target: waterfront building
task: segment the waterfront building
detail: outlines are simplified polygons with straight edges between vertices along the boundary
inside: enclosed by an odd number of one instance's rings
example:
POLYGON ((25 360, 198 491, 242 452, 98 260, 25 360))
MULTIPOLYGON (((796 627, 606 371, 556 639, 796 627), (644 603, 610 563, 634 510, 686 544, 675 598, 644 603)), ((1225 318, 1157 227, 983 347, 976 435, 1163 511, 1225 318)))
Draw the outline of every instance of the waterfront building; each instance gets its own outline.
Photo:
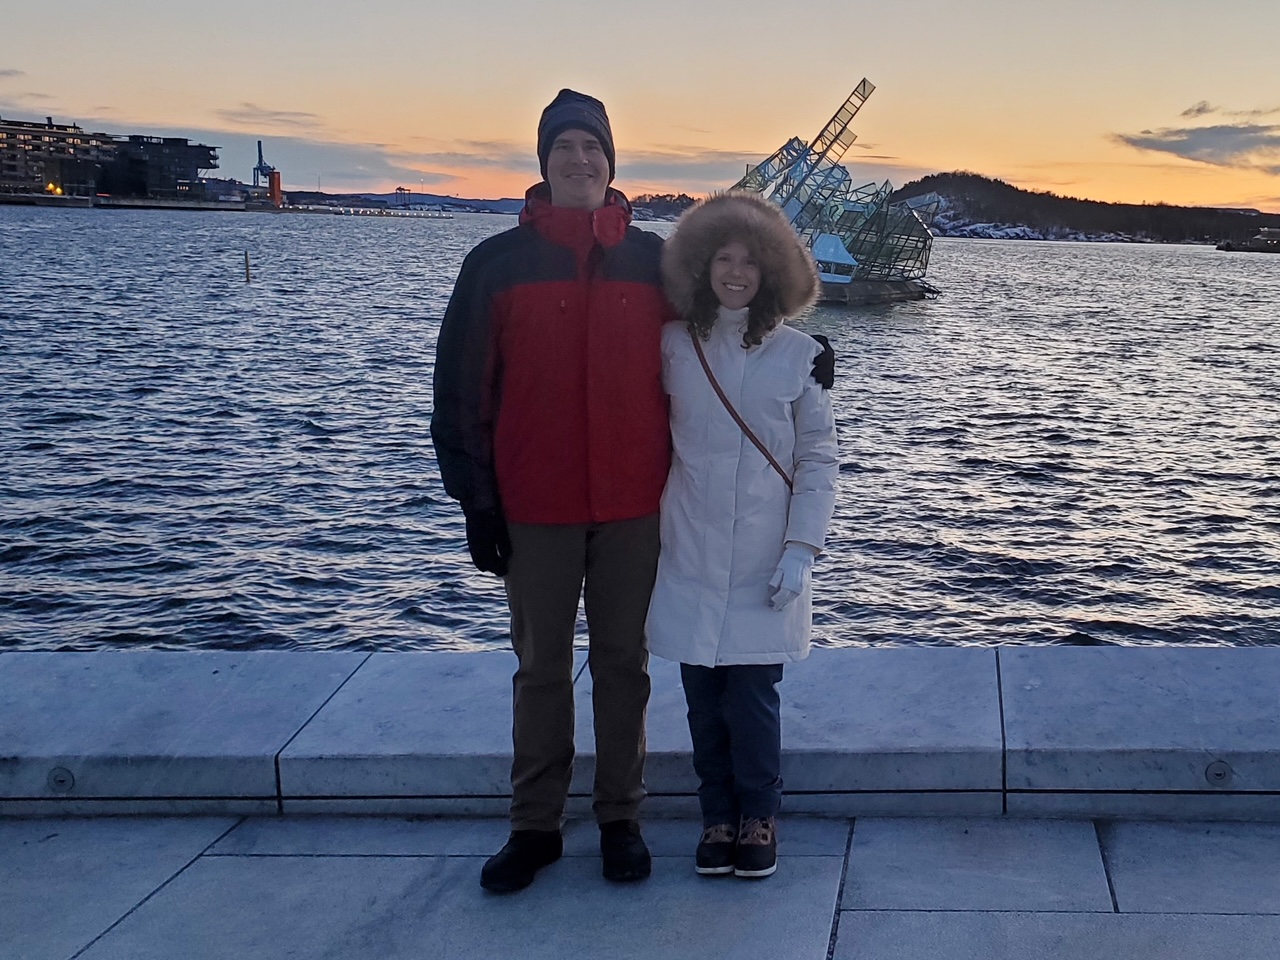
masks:
POLYGON ((134 135, 119 137, 104 133, 90 133, 75 124, 55 124, 50 117, 43 123, 0 118, 0 195, 91 197, 102 195, 136 199, 201 200, 205 195, 201 172, 217 169, 217 147, 191 143, 187 138, 134 135))
POLYGON ((116 146, 112 136, 102 133, 90 133, 73 124, 54 124, 51 117, 43 123, 0 119, 0 194, 49 194, 71 196, 94 196, 100 169, 114 157, 116 146))
POLYGON ((217 169, 217 147, 192 143, 186 138, 131 135, 115 139, 115 151, 111 162, 103 167, 99 180, 98 192, 116 197, 176 200, 204 200, 205 194, 200 171, 217 169))

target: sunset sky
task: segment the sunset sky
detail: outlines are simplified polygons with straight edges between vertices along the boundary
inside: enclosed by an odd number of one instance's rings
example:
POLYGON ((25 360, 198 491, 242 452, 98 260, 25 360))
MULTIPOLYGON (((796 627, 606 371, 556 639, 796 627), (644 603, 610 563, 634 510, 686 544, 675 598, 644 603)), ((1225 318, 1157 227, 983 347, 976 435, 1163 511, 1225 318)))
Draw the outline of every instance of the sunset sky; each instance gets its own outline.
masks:
POLYGON ((518 196, 538 177, 534 145, 538 113, 563 85, 594 94, 607 104, 618 149, 618 186, 627 192, 705 192, 727 186, 792 135, 811 140, 864 75, 878 87, 853 124, 860 137, 844 158, 856 180, 902 183, 928 173, 967 169, 1026 187, 1099 200, 1254 207, 1280 213, 1280 0, 965 0, 882 0, 878 3, 801 0, 362 0, 231 0, 209 5, 180 0, 62 1, 54 12, 38 4, 8 4, 0 26, 0 117, 75 123, 95 131, 185 136, 222 147, 220 176, 250 180, 258 138, 289 189, 385 191, 399 186, 462 197, 518 196))

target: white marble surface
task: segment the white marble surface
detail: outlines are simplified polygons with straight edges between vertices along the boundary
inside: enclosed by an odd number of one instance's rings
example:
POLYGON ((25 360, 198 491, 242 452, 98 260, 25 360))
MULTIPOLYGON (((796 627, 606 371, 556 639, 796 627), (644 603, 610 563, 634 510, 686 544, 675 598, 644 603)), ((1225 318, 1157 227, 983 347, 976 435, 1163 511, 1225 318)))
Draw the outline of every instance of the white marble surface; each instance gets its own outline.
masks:
POLYGON ((784 815, 791 814, 842 817, 884 816, 903 817, 972 816, 999 817, 1003 812, 1003 794, 999 791, 940 791, 898 792, 857 791, 838 793, 784 793, 782 811, 784 815))
POLYGON ((232 819, 101 819, 97 820, 35 819, 0 821, 0 956, 8 960, 67 960, 181 870, 236 822, 232 819))
POLYGON ((1151 793, 1118 791, 1102 792, 1026 792, 1010 791, 1006 797, 1007 813, 1011 816, 1156 820, 1280 821, 1280 793, 1151 793))
POLYGON ((1108 913, 1113 910, 1102 858, 1092 823, 979 819, 899 820, 860 818, 855 824, 843 905, 844 910, 1090 911, 1108 913))
POLYGON ((1280 939, 1280 918, 1266 917, 1184 916, 1048 913, 914 912, 846 912, 841 915, 840 931, 833 960, 1275 960, 1280 939))
POLYGON ((279 804, 284 815, 316 816, 348 815, 360 817, 377 816, 497 817, 506 817, 510 807, 510 796, 484 797, 433 797, 421 796, 368 798, 362 797, 315 799, 287 797, 279 804))
MULTIPOLYGON (((1280 725, 1276 721, 1275 691, 1280 688, 1280 655, 1272 648, 979 648, 815 649, 808 661, 789 666, 782 681, 785 811, 845 816, 999 814, 1073 816, 1280 819, 1280 725), (1001 699, 1008 753, 1001 753, 1001 699), (1008 793, 1002 794, 1002 758, 1007 766, 1008 793)), ((123 813, 263 813, 278 799, 287 812, 490 814, 503 810, 509 795, 511 680, 516 660, 511 652, 450 653, 152 652, 0 653, 0 811, 0 815, 123 813)), ((653 813, 685 815, 696 788, 677 664, 654 658, 647 775, 653 813)), ((589 673, 576 682, 578 759, 569 803, 572 814, 588 801, 594 764, 589 673)))
POLYGON ((375 653, 281 753, 279 760, 281 791, 285 800, 330 797, 440 797, 509 795, 511 754, 511 679, 517 664, 513 652, 375 653))
POLYGON ((1102 825, 1100 831, 1119 911, 1126 913, 1280 914, 1280 824, 1164 823, 1112 823, 1102 825))
POLYGON ((280 804, 276 797, 252 799, 215 799, 188 797, 153 799, 0 799, 0 819, 15 817, 99 817, 138 816, 259 816, 274 815, 280 813, 280 804))
POLYGON ((805 661, 788 666, 783 682, 784 778, 790 790, 807 791, 999 790, 1001 786, 1001 731, 994 651, 974 648, 891 648, 854 650, 816 648, 805 661))
POLYGON ((619 960, 763 957, 825 957, 842 865, 842 857, 794 857, 769 882, 755 884, 728 877, 710 881, 695 875, 687 858, 657 858, 651 880, 622 886, 603 882, 596 857, 567 857, 544 870, 532 887, 508 898, 484 894, 476 882, 482 859, 467 857, 223 857, 203 858, 85 952, 82 960, 173 960, 176 944, 184 960, 263 957, 485 960, 510 956, 526 960, 603 957, 619 960))
POLYGON ((632 886, 602 880, 594 822, 579 819, 566 825, 566 857, 542 871, 529 889, 508 897, 487 896, 477 885, 481 864, 507 833, 506 819, 302 818, 225 819, 99 818, 0 821, 0 956, 7 960, 122 960, 293 957, 299 960, 528 957, 711 958, 769 957, 826 960, 834 932, 834 956, 843 960, 1023 960, 1042 957, 1057 960, 1274 960, 1280 936, 1275 869, 1280 828, 1213 824, 1116 824, 1100 829, 1121 912, 1101 903, 1097 836, 1091 824, 999 820, 857 821, 851 842, 849 822, 783 819, 778 873, 764 881, 696 877, 691 863, 698 822, 645 822, 655 856, 653 877, 632 886))
POLYGON ((1280 723, 1276 723, 1280 657, 1273 648, 1235 648, 1005 647, 999 649, 1007 747, 1007 784, 1010 790, 1156 791, 1221 792, 1280 791, 1280 723), (1231 776, 1221 779, 1210 776, 1216 763, 1227 763, 1231 776))
POLYGON ((504 819, 493 818, 376 817, 330 816, 288 816, 245 819, 208 851, 210 856, 481 856, 486 857, 495 852, 506 842, 511 825, 504 819))
MULTIPOLYGON (((508 838, 509 822, 494 818, 304 816, 244 819, 209 851, 210 856, 282 855, 303 856, 462 856, 485 857, 497 851, 508 838)), ((781 819, 779 829, 780 856, 845 856, 852 823, 847 820, 795 817, 781 819)), ((699 820, 643 819, 642 832, 654 857, 692 857, 702 827, 699 820)), ((563 829, 566 856, 599 856, 599 830, 593 819, 567 819, 563 829)))
POLYGON ((15 758, 0 764, 0 797, 33 799, 142 798, 276 798, 275 755, 368 655, 357 653, 148 651, 144 652, 37 652, 0 654, 0 757, 15 758))

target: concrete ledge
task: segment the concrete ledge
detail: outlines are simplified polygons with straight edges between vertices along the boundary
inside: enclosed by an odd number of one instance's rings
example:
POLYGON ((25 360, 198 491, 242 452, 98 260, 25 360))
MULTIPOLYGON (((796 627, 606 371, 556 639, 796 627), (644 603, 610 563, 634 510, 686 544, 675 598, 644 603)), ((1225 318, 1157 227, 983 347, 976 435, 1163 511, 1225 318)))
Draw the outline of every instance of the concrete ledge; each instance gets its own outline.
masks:
POLYGON ((204 798, 186 797, 171 799, 78 799, 0 800, 0 818, 13 817, 31 818, 35 817, 176 816, 268 816, 277 814, 280 810, 278 798, 249 799, 241 798, 204 798))
POLYGON ((402 816, 493 817, 505 818, 509 811, 510 797, 425 797, 375 797, 307 798, 285 797, 282 802, 282 811, 285 815, 402 816))
POLYGON ((1090 648, 1007 648, 1000 650, 1008 789, 1041 791, 1227 793, 1280 792, 1280 700, 1280 651, 1273 648, 1090 648))
POLYGON ((281 794, 284 799, 434 797, 490 797, 508 795, 511 760, 511 678, 517 665, 513 652, 452 653, 452 652, 373 654, 353 677, 279 755, 281 794))
POLYGON ((278 800, 274 756, 366 658, 368 654, 261 652, 150 652, 10 653, 0 654, 0 798, 7 800, 157 800, 175 802, 190 798, 278 800))
MULTIPOLYGON (((962 816, 1147 817, 1280 820, 1279 650, 1260 648, 896 648, 892 649, 816 649, 807 661, 789 667, 783 683, 785 810, 832 816, 962 816)), ((344 813, 502 815, 509 795, 511 678, 516 660, 509 652, 472 653, 145 652, 0 653, 0 816, 168 813, 344 813)), ((688 816, 697 809, 678 665, 654 659, 650 712, 647 816, 688 816)), ((577 815, 589 811, 594 759, 589 671, 576 684, 578 756, 569 807, 577 815)))
MULTIPOLYGON (((935 817, 940 816, 996 817, 1003 814, 1004 798, 1000 791, 879 792, 865 791, 839 794, 809 794, 785 793, 783 807, 784 815, 842 818, 865 816, 935 817)), ((418 816, 437 817, 505 817, 509 809, 509 797, 420 797, 282 798, 281 811, 286 815, 418 816)), ((696 796, 692 793, 675 795, 650 793, 642 808, 645 819, 696 819, 701 815, 696 796)), ((565 808, 566 817, 590 819, 592 815, 590 796, 571 794, 565 808)), ((29 815, 56 815, 56 811, 45 809, 29 815)), ((155 812, 199 812, 194 809, 155 812)), ((101 813, 129 812, 101 809, 101 813)), ((0 816, 4 816, 4 807, 0 804, 0 816)))
POLYGON ((1044 793, 1009 791, 1006 796, 1007 814, 1019 816, 1087 819, 1280 821, 1280 794, 1256 793, 1176 793, 1114 792, 1044 793))
POLYGON ((1003 812, 1003 794, 999 791, 923 791, 883 792, 867 790, 843 793, 813 794, 785 793, 783 804, 784 813, 843 818, 865 816, 931 817, 944 816, 1000 816, 1003 812))
POLYGON ((810 792, 1000 791, 1002 784, 1002 740, 995 650, 972 648, 887 648, 858 650, 816 648, 807 660, 788 667, 783 682, 784 776, 788 789, 810 792))

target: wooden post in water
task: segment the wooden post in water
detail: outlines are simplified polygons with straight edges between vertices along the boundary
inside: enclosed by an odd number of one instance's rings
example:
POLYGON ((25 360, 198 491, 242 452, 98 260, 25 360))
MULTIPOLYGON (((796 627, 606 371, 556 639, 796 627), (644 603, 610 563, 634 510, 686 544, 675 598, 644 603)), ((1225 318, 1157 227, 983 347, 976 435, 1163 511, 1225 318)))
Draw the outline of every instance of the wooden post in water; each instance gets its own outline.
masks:
POLYGON ((250 258, 249 252, 246 250, 244 255, 245 275, 245 279, 246 283, 251 283, 250 258))

